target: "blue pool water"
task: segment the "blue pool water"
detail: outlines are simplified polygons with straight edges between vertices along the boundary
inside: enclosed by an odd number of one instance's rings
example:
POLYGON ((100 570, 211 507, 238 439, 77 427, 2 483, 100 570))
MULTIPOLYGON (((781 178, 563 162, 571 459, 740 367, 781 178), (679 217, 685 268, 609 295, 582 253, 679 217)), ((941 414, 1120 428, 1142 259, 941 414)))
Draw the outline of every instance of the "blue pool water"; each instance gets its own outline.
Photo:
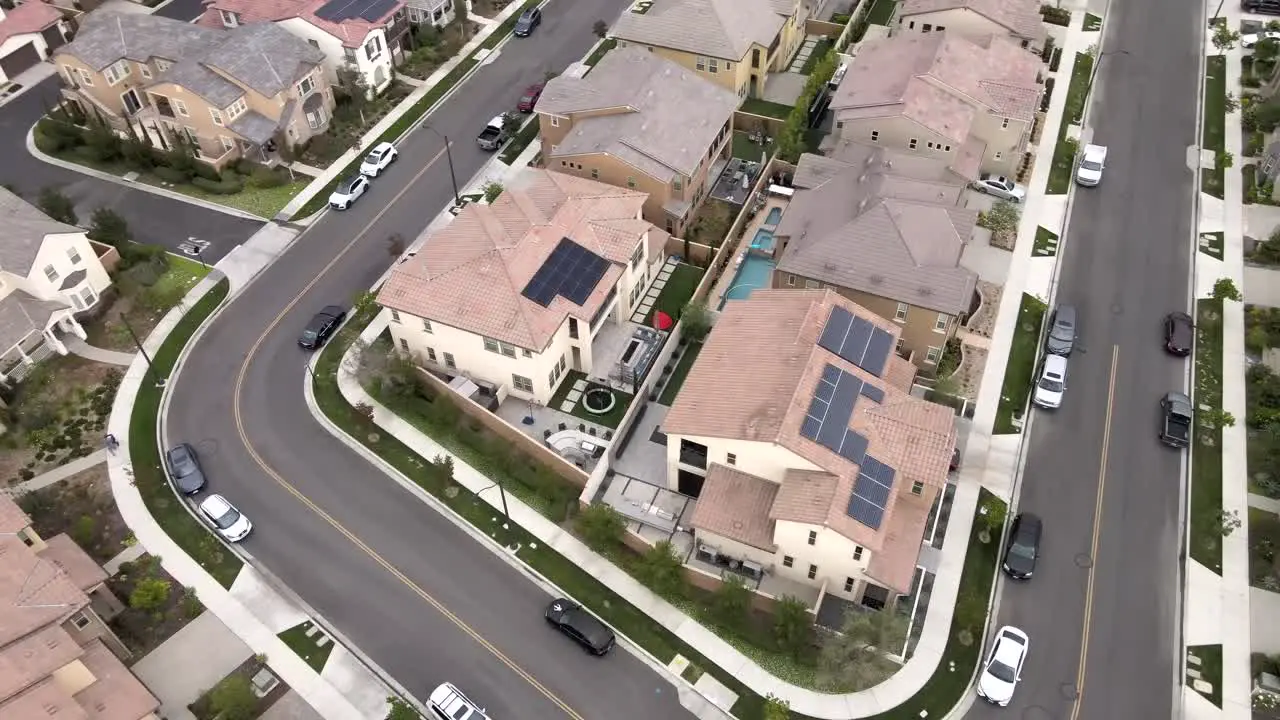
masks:
POLYGON ((771 227, 776 226, 780 220, 782 213, 782 209, 778 207, 772 207, 770 210, 764 224, 771 227))
POLYGON ((768 252, 773 252, 775 242, 773 232, 760 227, 757 231, 751 244, 751 248, 768 252))
POLYGON ((772 273, 776 265, 775 261, 757 256, 748 255, 736 271, 733 281, 729 289, 724 295, 720 308, 724 308, 724 301, 747 298, 754 289, 770 286, 772 273))

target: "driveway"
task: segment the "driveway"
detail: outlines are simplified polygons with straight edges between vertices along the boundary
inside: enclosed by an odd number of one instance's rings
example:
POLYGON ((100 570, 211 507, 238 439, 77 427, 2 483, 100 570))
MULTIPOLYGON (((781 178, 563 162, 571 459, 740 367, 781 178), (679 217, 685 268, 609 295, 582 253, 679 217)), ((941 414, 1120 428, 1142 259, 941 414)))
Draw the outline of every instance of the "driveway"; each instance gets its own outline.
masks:
MULTIPOLYGON (((413 239, 453 195, 439 136, 417 131, 400 146, 401 158, 350 211, 326 214, 210 325, 176 380, 166 426, 170 440, 197 443, 212 484, 255 520, 256 531, 243 547, 419 699, 443 681, 454 681, 498 718, 643 720, 688 718, 670 684, 626 651, 601 659, 588 656, 548 629, 540 616, 550 598, 529 580, 331 436, 313 419, 302 397, 304 357, 295 344, 296 332, 320 305, 346 303, 376 280, 389 265, 385 242, 392 233, 413 239), (244 386, 232 396, 242 370, 244 386)), ((454 139, 453 162, 462 183, 491 158, 471 141, 483 120, 511 107, 521 89, 581 58, 596 40, 591 29, 595 20, 613 21, 629 0, 583 0, 548 4, 542 26, 531 38, 511 40, 428 120, 437 131, 454 139)))
POLYGON ((160 714, 168 720, 191 720, 195 717, 187 710, 188 706, 252 656, 252 650, 211 612, 205 611, 154 650, 139 660, 132 667, 133 672, 161 702, 160 714))

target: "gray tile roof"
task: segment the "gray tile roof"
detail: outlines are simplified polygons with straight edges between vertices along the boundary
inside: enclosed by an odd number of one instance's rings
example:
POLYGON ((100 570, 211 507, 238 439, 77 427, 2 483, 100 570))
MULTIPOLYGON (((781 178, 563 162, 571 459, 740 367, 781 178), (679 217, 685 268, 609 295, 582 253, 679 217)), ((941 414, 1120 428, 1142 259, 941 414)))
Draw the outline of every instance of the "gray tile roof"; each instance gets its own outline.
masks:
MULTIPOLYGON (((228 126, 233 132, 250 141, 260 145, 271 139, 281 124, 251 109, 238 117, 228 126)), ((282 114, 282 118, 288 117, 282 114)))
POLYGON ((150 84, 149 87, 172 83, 192 92, 204 99, 213 107, 224 108, 236 101, 244 94, 244 90, 238 85, 215 72, 197 60, 188 58, 177 62, 150 84))
POLYGON ((769 48, 783 26, 789 11, 787 3, 770 0, 653 0, 651 7, 644 14, 624 10, 610 32, 617 38, 643 45, 651 45, 735 61, 741 60, 754 43, 769 48))
POLYGON ((64 291, 75 287, 83 282, 87 276, 87 271, 82 269, 74 271, 66 276, 61 284, 59 289, 64 291))
POLYGON ((808 154, 802 156, 794 178, 796 193, 781 218, 775 236, 789 239, 776 270, 950 314, 967 311, 978 276, 958 263, 976 222, 977 212, 958 207, 964 183, 941 162, 917 158, 917 162, 899 162, 880 148, 865 148, 860 158, 847 145, 845 161, 808 154))
POLYGON ((84 232, 79 228, 56 221, 8 190, 0 187, 0 224, 5 230, 0 239, 0 269, 24 277, 29 274, 46 236, 52 234, 84 232))
POLYGON ((547 82, 536 110, 561 115, 613 109, 614 113, 575 118, 573 128, 550 154, 551 158, 605 152, 666 183, 676 173, 691 177, 717 136, 731 118, 738 104, 738 96, 689 70, 636 46, 609 52, 585 78, 561 76, 547 82))
POLYGON ((47 325, 53 313, 68 308, 70 303, 63 301, 50 301, 40 300, 20 290, 16 290, 0 301, 0 354, 6 353, 31 333, 42 331, 47 325))
POLYGON ((148 14, 113 12, 104 9, 88 14, 83 21, 74 40, 58 50, 72 55, 96 70, 102 70, 122 58, 144 62, 156 57, 176 61, 215 41, 223 33, 180 21, 148 14))
POLYGON ((273 97, 291 86, 316 65, 324 61, 324 52, 272 23, 256 23, 238 27, 227 32, 223 41, 209 50, 202 59, 204 63, 225 72, 266 97, 273 97))

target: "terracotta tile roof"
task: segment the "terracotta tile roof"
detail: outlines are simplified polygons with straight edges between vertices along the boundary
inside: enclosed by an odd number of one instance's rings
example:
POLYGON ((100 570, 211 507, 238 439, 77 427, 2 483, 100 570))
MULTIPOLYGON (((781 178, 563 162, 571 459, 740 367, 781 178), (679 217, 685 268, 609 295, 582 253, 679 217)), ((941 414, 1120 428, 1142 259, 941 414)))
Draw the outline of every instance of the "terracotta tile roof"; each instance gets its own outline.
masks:
POLYGON ((611 28, 610 34, 620 39, 642 45, 652 45, 736 62, 744 57, 753 44, 769 48, 778 35, 790 14, 790 8, 784 3, 771 0, 653 0, 648 10, 643 13, 624 11, 611 28))
POLYGON ((206 9, 196 23, 204 27, 218 28, 225 27, 220 11, 238 14, 241 25, 263 22, 275 22, 295 18, 299 18, 340 40, 344 47, 360 48, 370 31, 384 26, 390 22, 394 14, 405 7, 405 2, 397 2, 381 17, 373 21, 356 18, 336 22, 319 17, 315 12, 327 4, 330 0, 205 0, 206 9))
POLYGON ((88 720, 88 715, 82 707, 58 685, 57 681, 50 677, 7 700, 0 702, 0 717, 17 720, 88 720))
POLYGON ((770 519, 811 524, 825 525, 839 487, 839 478, 827 472, 790 469, 786 472, 774 504, 769 513, 770 519))
POLYGON ((707 531, 745 544, 772 552, 777 548, 773 541, 774 525, 770 513, 779 489, 777 484, 729 466, 713 463, 708 469, 704 483, 690 523, 695 529, 707 531))
POLYGON ((588 322, 614 289, 637 244, 656 228, 638 218, 647 194, 555 172, 530 169, 519 175, 491 205, 469 204, 449 225, 432 235, 417 256, 397 266, 379 293, 378 302, 384 307, 540 352, 570 315, 588 322), (612 262, 586 303, 579 306, 559 295, 546 307, 523 297, 522 290, 563 238, 568 238, 612 262))
POLYGON ((1040 10, 1040 0, 905 0, 898 11, 898 17, 903 18, 925 13, 930 13, 958 9, 972 11, 1003 27, 1012 34, 1020 38, 1036 41, 1042 40, 1046 33, 1040 10))
POLYGON ((81 660, 97 681, 75 695, 76 702, 86 711, 90 720, 137 720, 158 710, 160 703, 147 689, 108 649, 100 640, 94 640, 85 646, 85 652, 81 660))
POLYGON ((48 677, 51 673, 81 656, 84 651, 60 625, 49 625, 39 630, 0 648, 0 699, 6 699, 48 677))
POLYGON ((978 112, 1031 122, 1038 108, 1042 86, 1037 82, 1041 60, 1006 37, 990 37, 982 45, 948 32, 923 34, 911 33, 870 41, 859 51, 835 92, 831 106, 840 121, 903 116, 958 144, 966 141, 978 112))
POLYGON ((31 525, 31 520, 15 501, 11 499, 8 495, 0 494, 0 535, 17 533, 31 525))
POLYGON ((910 592, 911 584, 921 548, 923 534, 932 502, 936 494, 936 490, 917 496, 904 492, 898 492, 894 512, 887 517, 881 547, 871 555, 866 573, 881 584, 899 593, 906 594, 910 592))
POLYGON ((45 626, 59 622, 89 604, 88 598, 58 566, 41 558, 14 534, 0 534, 0 648, 45 626))
POLYGON ((0 20, 0 45, 12 37, 20 35, 38 33, 55 24, 62 16, 61 12, 52 6, 35 0, 30 0, 11 9, 3 10, 4 18, 0 20))
POLYGON ((62 570, 77 587, 87 593, 107 580, 107 572, 72 540, 66 533, 46 539, 46 547, 38 554, 41 558, 51 562, 62 570))
MULTIPOLYGON (((903 522, 893 518, 900 497, 909 497, 914 481, 936 489, 944 484, 956 438, 952 409, 913 397, 894 384, 886 382, 816 345, 833 306, 839 306, 886 331, 896 340, 900 330, 894 324, 828 290, 761 290, 744 299, 726 304, 662 426, 667 434, 712 437, 777 444, 835 478, 834 491, 831 480, 815 474, 785 476, 775 517, 812 517, 825 502, 827 510, 825 525, 876 553, 885 550, 888 538, 903 522), (867 454, 895 469, 894 486, 879 531, 853 520, 846 512, 858 472, 857 464, 800 434, 800 426, 823 370, 829 364, 885 391, 882 402, 859 398, 848 427, 868 440, 867 454)), ((885 376, 894 375, 893 365, 907 363, 891 352, 885 376)))

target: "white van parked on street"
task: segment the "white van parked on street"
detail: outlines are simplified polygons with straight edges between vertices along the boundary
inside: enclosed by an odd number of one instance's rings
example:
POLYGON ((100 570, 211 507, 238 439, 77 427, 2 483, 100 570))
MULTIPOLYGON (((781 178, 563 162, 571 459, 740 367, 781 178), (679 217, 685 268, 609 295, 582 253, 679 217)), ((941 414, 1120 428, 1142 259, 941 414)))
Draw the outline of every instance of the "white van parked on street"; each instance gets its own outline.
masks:
POLYGON ((1064 356, 1048 354, 1044 357, 1041 372, 1034 391, 1033 402, 1039 407, 1051 409, 1060 408, 1066 387, 1067 365, 1067 360, 1064 356))

